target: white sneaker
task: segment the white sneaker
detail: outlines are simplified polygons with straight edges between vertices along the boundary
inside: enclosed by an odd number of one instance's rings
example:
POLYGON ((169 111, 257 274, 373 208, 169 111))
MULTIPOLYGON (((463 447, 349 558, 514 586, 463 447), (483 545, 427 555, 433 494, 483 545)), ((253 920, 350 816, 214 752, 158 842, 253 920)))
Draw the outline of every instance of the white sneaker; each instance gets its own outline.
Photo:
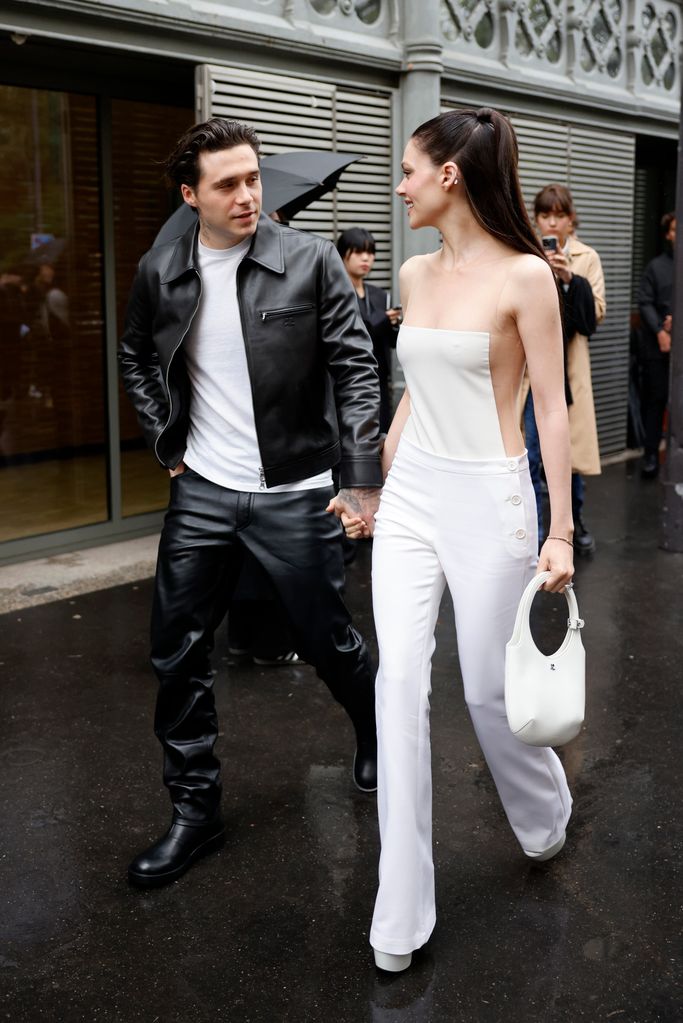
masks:
POLYGON ((559 840, 545 850, 538 852, 523 850, 526 856, 537 862, 543 862, 549 860, 559 853, 565 845, 566 837, 566 832, 563 832, 559 840))
POLYGON ((405 954, 393 954, 383 952, 373 949, 376 967, 388 972, 400 972, 405 970, 411 965, 412 957, 412 952, 405 954))

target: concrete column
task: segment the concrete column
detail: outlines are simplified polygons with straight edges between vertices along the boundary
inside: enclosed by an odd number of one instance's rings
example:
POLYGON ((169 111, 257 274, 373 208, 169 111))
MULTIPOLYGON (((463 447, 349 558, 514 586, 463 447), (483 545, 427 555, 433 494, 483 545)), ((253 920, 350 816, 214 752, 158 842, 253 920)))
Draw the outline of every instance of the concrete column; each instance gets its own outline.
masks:
MULTIPOLYGON (((443 69, 440 23, 440 0, 402 0, 404 60, 400 91, 400 129, 397 141, 397 164, 401 158, 403 147, 417 126, 440 113, 441 105, 441 80, 443 69)), ((405 211, 401 209, 398 258, 401 262, 413 255, 432 251, 440 245, 438 232, 428 228, 411 231, 405 211)))
POLYGON ((677 232, 675 251, 672 346, 670 360, 669 435, 667 445, 667 454, 662 481, 662 499, 660 519, 659 546, 673 552, 683 552, 683 106, 679 134, 676 197, 677 232))

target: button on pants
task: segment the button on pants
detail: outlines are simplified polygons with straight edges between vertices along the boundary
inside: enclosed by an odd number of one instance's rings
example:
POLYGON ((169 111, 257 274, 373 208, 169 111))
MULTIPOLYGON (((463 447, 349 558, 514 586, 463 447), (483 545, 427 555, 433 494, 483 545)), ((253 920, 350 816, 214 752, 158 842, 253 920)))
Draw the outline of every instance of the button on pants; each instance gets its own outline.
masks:
POLYGON ((378 892, 370 936, 371 946, 386 953, 405 954, 425 944, 435 924, 435 899, 432 851, 432 792, 429 716, 431 660, 435 645, 434 633, 439 606, 446 583, 452 596, 464 693, 473 725, 510 824, 523 850, 541 852, 559 840, 571 812, 571 799, 562 765, 552 749, 531 747, 516 739, 508 727, 504 703, 505 646, 510 637, 523 588, 535 572, 537 543, 536 503, 525 455, 492 461, 462 461, 431 455, 402 439, 383 491, 373 545, 373 599, 380 658, 376 687, 378 742, 378 806, 381 842, 378 892))

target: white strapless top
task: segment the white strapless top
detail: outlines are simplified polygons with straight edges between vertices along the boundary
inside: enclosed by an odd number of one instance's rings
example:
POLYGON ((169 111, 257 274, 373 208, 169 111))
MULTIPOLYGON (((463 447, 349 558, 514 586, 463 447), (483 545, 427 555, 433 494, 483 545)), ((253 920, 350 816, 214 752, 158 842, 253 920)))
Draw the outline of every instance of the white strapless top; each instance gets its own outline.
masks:
POLYGON ((410 442, 431 453, 451 458, 477 460, 505 458, 506 454, 500 428, 490 371, 489 356, 490 335, 486 332, 462 331, 401 325, 397 343, 397 355, 403 368, 411 401, 411 411, 402 433, 410 442))

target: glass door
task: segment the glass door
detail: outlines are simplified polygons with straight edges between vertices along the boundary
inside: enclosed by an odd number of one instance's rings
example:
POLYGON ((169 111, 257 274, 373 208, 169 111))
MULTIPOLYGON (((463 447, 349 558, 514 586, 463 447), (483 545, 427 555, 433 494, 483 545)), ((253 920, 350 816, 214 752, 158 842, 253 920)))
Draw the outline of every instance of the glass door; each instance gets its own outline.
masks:
POLYGON ((0 542, 101 522, 108 518, 101 223, 96 100, 92 96, 0 85, 0 542))

